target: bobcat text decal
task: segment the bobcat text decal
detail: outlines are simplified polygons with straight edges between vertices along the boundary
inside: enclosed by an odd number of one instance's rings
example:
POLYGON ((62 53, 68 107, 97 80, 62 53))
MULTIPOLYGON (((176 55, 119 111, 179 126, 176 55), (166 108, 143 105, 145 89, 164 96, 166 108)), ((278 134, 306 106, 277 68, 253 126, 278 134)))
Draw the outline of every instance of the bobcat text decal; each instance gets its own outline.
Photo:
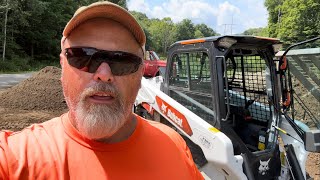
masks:
POLYGON ((191 136, 193 133, 184 115, 182 114, 178 111, 172 107, 167 103, 157 96, 156 97, 156 101, 158 105, 158 107, 160 107, 161 112, 166 116, 175 124, 181 128, 184 132, 191 136))

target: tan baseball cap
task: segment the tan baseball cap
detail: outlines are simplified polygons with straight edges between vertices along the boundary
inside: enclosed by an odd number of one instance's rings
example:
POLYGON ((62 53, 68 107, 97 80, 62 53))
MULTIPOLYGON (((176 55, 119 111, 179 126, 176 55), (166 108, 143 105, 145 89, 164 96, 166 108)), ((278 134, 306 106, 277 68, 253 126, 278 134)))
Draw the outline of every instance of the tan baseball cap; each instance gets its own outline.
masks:
POLYGON ((97 18, 107 18, 115 21, 118 22, 128 29, 134 36, 139 44, 140 44, 143 50, 144 50, 145 45, 146 41, 146 37, 143 30, 139 24, 136 20, 127 10, 116 4, 112 3, 108 1, 99 1, 101 2, 96 2, 87 6, 80 7, 75 13, 65 27, 64 31, 63 32, 63 39, 64 39, 78 26, 82 23, 90 19, 97 18))

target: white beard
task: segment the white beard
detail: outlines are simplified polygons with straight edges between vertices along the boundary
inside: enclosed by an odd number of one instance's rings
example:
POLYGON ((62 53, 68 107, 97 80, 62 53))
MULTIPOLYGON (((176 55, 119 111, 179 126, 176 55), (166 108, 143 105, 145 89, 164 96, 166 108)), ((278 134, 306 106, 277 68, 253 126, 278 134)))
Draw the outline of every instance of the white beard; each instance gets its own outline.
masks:
POLYGON ((125 102, 125 100, 120 96, 118 92, 114 87, 109 84, 100 83, 93 86, 85 89, 80 96, 80 99, 76 106, 75 111, 75 122, 79 132, 84 136, 89 139, 100 140, 98 139, 108 138, 115 134, 125 123, 129 116, 131 111, 130 103, 125 102), (115 101, 112 105, 98 104, 91 103, 86 100, 89 96, 93 95, 95 92, 111 92, 114 96, 115 101))

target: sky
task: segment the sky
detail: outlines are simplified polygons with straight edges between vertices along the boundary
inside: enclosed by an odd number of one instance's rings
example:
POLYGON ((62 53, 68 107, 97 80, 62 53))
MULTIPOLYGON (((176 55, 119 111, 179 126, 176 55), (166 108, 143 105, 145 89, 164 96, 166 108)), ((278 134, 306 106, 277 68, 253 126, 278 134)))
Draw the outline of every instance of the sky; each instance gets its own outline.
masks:
POLYGON ((228 0, 230 1, 222 0, 130 0, 126 2, 130 11, 134 10, 146 14, 148 18, 157 18, 161 19, 165 17, 169 17, 176 23, 181 21, 186 18, 191 20, 195 24, 203 23, 207 25, 217 32, 223 35, 226 34, 239 34, 250 28, 267 27, 268 12, 264 5, 264 0, 228 0))

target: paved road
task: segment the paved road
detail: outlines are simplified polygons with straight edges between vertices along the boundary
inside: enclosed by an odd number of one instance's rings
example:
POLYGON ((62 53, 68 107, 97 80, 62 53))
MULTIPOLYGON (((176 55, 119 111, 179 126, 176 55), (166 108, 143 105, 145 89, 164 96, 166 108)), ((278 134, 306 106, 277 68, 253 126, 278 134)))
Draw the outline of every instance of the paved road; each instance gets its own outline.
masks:
POLYGON ((4 89, 8 88, 17 84, 21 81, 30 77, 34 73, 26 73, 24 74, 0 74, 0 89, 4 89))

